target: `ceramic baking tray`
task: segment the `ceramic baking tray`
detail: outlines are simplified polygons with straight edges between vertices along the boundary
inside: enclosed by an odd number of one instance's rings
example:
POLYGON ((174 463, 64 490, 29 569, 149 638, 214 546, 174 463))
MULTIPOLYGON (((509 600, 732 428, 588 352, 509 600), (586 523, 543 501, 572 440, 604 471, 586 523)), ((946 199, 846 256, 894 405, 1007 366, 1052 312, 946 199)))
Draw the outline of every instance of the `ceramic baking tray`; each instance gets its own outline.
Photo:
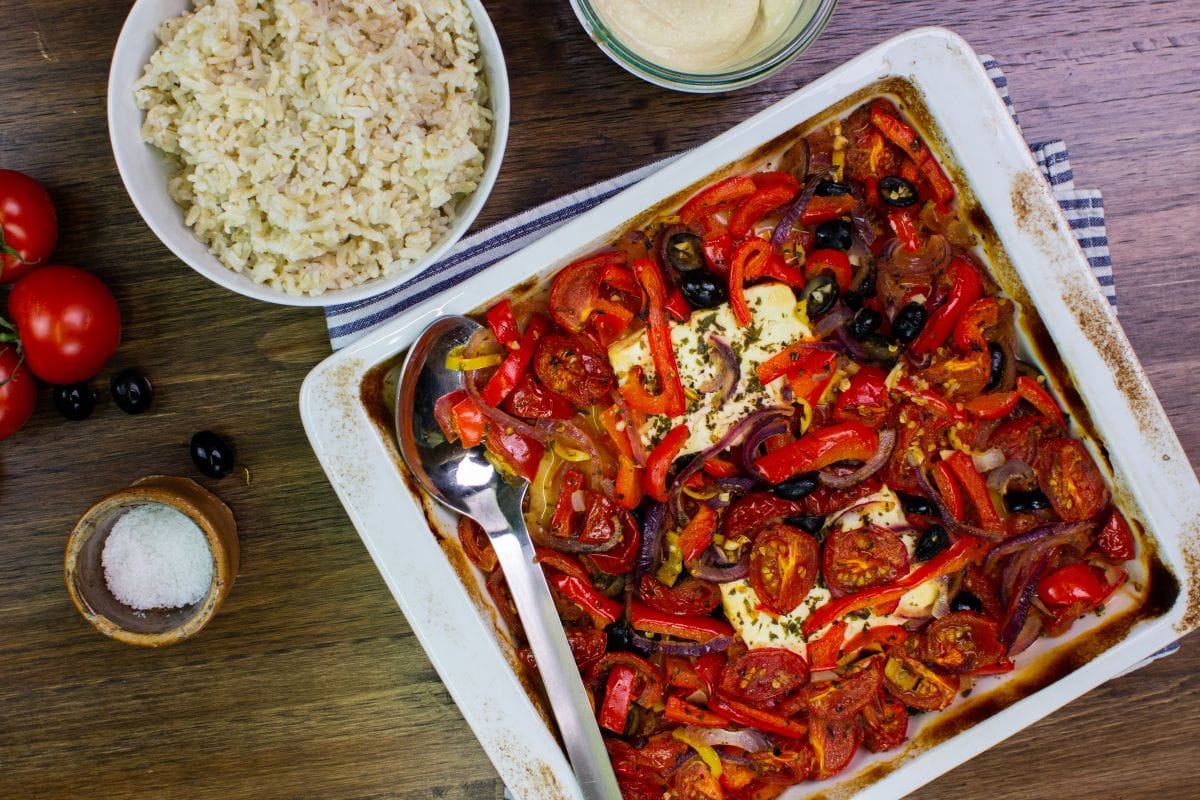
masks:
POLYGON ((1188 460, 1111 310, 1098 291, 1080 248, 975 53, 955 33, 922 28, 888 41, 790 96, 476 277, 421 305, 315 367, 302 388, 301 413, 314 450, 378 568, 453 697, 501 776, 520 800, 556 800, 580 797, 571 772, 532 688, 514 667, 514 655, 480 584, 454 541, 452 521, 413 492, 392 440, 388 386, 404 350, 427 323, 440 315, 473 311, 514 286, 535 279, 614 238, 638 215, 703 183, 729 165, 752 159, 824 115, 843 112, 872 94, 888 93, 906 106, 963 190, 963 203, 982 232, 995 276, 1021 308, 1025 356, 1040 361, 1102 467, 1110 469, 1119 503, 1147 532, 1140 565, 1131 572, 1138 598, 1128 596, 1059 639, 1041 640, 1019 659, 1020 669, 1004 678, 988 678, 946 712, 916 717, 905 749, 872 757, 860 752, 848 772, 826 783, 798 786, 785 796, 790 800, 819 792, 826 797, 895 798, 911 791, 1139 662, 1196 625, 1200 612, 1196 566, 1200 561, 1200 490, 1188 460))

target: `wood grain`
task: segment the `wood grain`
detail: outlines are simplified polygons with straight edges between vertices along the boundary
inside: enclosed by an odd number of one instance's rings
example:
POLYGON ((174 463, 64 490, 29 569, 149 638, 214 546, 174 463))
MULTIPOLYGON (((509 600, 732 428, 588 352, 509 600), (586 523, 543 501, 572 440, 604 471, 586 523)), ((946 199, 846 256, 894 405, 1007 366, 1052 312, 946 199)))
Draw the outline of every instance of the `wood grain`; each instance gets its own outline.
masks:
MULTIPOLYGON (((158 395, 151 413, 128 418, 107 402, 84 424, 59 420, 44 390, 33 422, 0 451, 0 797, 79 798, 499 798, 500 784, 390 597, 311 454, 295 411, 299 384, 329 349, 320 313, 262 305, 219 289, 177 262, 142 223, 121 187, 106 139, 104 96, 108 61, 129 0, 0 0, 6 45, 0 49, 0 166, 25 170, 48 185, 61 213, 60 260, 93 268, 112 286, 125 314, 125 341, 112 367, 137 366, 152 376, 158 395), (103 640, 76 616, 62 584, 61 556, 68 529, 92 500, 149 473, 192 475, 185 442, 197 428, 215 428, 235 440, 251 478, 206 483, 232 506, 241 524, 244 567, 227 605, 199 639, 162 652, 144 652, 103 640)), ((824 36, 801 60, 766 83, 722 97, 697 97, 660 91, 618 70, 587 40, 564 1, 492 0, 488 5, 505 47, 512 84, 512 130, 505 165, 481 224, 699 143, 901 29, 924 24, 946 25, 1004 64, 1029 139, 1066 138, 1080 186, 1104 189, 1123 323, 1194 463, 1200 456, 1200 400, 1194 389, 1200 321, 1197 224, 1200 220, 1200 22, 1194 2, 1093 0, 962 3, 951 0, 846 0, 824 36)), ((1195 743, 1200 736, 1200 646, 1191 636, 1178 654, 1097 690, 913 795, 924 800, 990 800, 995 797, 1192 798, 1200 794, 1195 743)))

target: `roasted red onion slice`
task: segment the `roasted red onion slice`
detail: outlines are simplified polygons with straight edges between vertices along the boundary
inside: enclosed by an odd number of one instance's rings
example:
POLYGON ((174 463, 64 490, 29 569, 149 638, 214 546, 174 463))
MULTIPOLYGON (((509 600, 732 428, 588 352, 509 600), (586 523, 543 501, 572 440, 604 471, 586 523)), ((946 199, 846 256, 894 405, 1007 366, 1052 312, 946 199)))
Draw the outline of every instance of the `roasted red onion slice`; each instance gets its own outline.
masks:
POLYGON ((818 321, 813 329, 814 334, 818 337, 823 339, 849 322, 853 316, 853 312, 843 304, 839 304, 834 310, 827 314, 818 321))
POLYGON ((1006 493, 1011 484, 1016 482, 1018 487, 1025 488, 1035 485, 1036 480, 1032 468, 1026 462, 1010 459, 989 473, 987 477, 987 484, 990 490, 1002 496, 1006 493))
POLYGON ((636 648, 647 653, 660 652, 667 655, 688 656, 701 656, 726 650, 733 644, 733 638, 729 636, 717 636, 705 642, 686 642, 655 640, 634 632, 631 637, 632 644, 636 648))
POLYGON ((643 516, 642 523, 642 537, 639 552, 634 571, 634 579, 639 578, 655 569, 661 556, 663 537, 665 532, 666 512, 666 506, 660 503, 654 503, 648 507, 643 516))
MULTIPOLYGON (((737 561, 729 565, 720 566, 701 561, 689 563, 688 568, 692 575, 703 580, 716 583, 723 583, 742 579, 748 575, 750 550, 746 547, 737 561)), ((702 558, 710 557, 710 553, 706 551, 702 558)))
POLYGON ((1009 601, 1009 610, 999 630, 999 639, 1008 646, 1010 654, 1025 626, 1036 591, 1037 584, 1044 572, 1049 561, 1048 553, 1043 553, 1037 558, 1026 572, 1009 601))
POLYGON ((707 459, 737 445, 744 437, 748 440, 757 426, 785 419, 791 415, 791 410, 780 407, 771 407, 751 413, 736 424, 715 444, 698 454, 676 476, 670 490, 670 509, 676 519, 683 519, 682 496, 682 489, 688 478, 700 471, 707 459))
POLYGON ((680 730, 686 740, 694 741, 714 747, 720 746, 737 748, 750 753, 764 752, 771 749, 773 745, 765 735, 755 729, 749 728, 738 730, 731 730, 715 728, 693 727, 689 726, 680 730))
POLYGON ((951 258, 951 247, 943 236, 933 233, 917 251, 909 251, 903 247, 897 239, 890 242, 881 253, 878 264, 884 269, 894 273, 910 277, 927 276, 946 266, 951 258))
POLYGON ((1056 545, 1071 543, 1075 539, 1084 537, 1093 525, 1089 521, 1068 523, 1055 523, 1042 526, 1005 540, 990 551, 984 563, 985 570, 991 570, 1003 557, 1028 548, 1044 551, 1056 545))
POLYGON ((831 175, 831 170, 824 170, 812 177, 795 202, 789 206, 772 232, 771 245, 777 249, 783 246, 794 232, 795 227, 805 209, 815 194, 818 184, 831 175))
POLYGON ((741 370, 739 360, 727 342, 713 334, 709 339, 711 350, 715 352, 718 360, 718 371, 710 380, 696 387, 699 391, 707 394, 716 393, 718 397, 717 404, 724 404, 733 393, 741 378, 741 370))
POLYGON ((829 469, 821 470, 818 474, 822 483, 834 489, 847 489, 862 482, 876 473, 886 464, 891 455, 895 445, 897 436, 895 431, 891 429, 882 429, 878 435, 879 444, 875 453, 857 469, 847 475, 838 475, 829 469))

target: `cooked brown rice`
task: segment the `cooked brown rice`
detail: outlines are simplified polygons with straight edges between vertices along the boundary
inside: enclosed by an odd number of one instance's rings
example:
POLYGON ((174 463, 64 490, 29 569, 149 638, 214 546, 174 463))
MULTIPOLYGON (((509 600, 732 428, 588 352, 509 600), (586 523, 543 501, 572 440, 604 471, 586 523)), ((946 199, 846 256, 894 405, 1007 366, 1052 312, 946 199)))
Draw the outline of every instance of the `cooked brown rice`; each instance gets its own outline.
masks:
POLYGON ((168 154, 176 169, 168 189, 184 209, 187 223, 229 269, 291 294, 316 294, 396 273, 424 256, 444 238, 456 215, 456 204, 476 189, 484 170, 484 152, 491 126, 477 36, 469 11, 461 0, 195 0, 194 11, 164 24, 157 33, 161 43, 134 88, 138 105, 147 112, 142 137, 168 154))

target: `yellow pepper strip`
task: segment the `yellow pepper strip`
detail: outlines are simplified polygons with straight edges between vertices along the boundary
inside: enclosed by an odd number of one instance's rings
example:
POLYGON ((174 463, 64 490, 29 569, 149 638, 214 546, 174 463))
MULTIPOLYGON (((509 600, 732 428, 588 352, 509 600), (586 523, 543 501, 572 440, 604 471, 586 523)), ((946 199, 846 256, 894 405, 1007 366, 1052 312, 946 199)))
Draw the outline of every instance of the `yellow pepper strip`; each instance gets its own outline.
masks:
POLYGON ((573 462, 580 462, 589 460, 589 454, 583 451, 568 447, 557 440, 553 441, 553 449, 555 454, 568 461, 573 462))
POLYGON ((677 728, 672 732, 672 736, 692 748, 708 768, 714 777, 720 777, 723 768, 719 756, 713 747, 697 740, 688 734, 684 728, 677 728))
POLYGON ((446 358, 445 365, 446 369, 454 371, 470 371, 497 366, 504 360, 503 354, 488 354, 472 357, 465 357, 459 352, 451 351, 446 358))

